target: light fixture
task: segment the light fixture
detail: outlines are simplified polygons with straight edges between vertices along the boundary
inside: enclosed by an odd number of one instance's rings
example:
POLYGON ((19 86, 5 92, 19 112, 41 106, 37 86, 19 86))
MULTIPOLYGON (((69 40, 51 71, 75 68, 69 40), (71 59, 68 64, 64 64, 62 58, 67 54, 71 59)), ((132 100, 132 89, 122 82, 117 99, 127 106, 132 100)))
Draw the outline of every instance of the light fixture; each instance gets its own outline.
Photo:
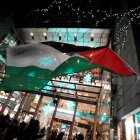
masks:
POLYGON ((91 37, 91 41, 95 40, 94 39, 94 34, 92 32, 91 37))
POLYGON ((34 39, 34 34, 31 32, 30 34, 32 38, 33 41, 34 39))
POLYGON ((45 40, 47 40, 47 36, 46 32, 43 33, 45 40))
POLYGON ((30 35, 33 36, 35 35, 31 32, 30 35))
POLYGON ((105 111, 103 114, 106 115, 105 111))
POLYGON ((78 34, 74 33, 74 40, 76 43, 77 39, 77 35, 78 34))
POLYGON ((61 33, 59 33, 58 37, 59 35, 59 42, 61 39, 61 33))

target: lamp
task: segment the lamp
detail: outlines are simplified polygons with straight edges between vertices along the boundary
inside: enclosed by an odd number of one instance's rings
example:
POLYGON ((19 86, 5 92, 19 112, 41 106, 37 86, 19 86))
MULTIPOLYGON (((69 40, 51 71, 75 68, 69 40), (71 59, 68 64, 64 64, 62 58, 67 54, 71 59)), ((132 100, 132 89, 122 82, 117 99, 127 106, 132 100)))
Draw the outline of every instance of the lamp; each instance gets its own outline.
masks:
POLYGON ((45 40, 47 40, 47 36, 46 32, 43 33, 45 40))
POLYGON ((77 39, 77 34, 75 32, 74 36, 74 40, 76 43, 77 39))
POLYGON ((94 39, 94 34, 91 34, 91 41, 95 40, 94 39))
POLYGON ((61 39, 61 33, 59 33, 59 42, 61 39))
POLYGON ((31 32, 30 34, 32 38, 33 41, 34 39, 34 34, 31 32))

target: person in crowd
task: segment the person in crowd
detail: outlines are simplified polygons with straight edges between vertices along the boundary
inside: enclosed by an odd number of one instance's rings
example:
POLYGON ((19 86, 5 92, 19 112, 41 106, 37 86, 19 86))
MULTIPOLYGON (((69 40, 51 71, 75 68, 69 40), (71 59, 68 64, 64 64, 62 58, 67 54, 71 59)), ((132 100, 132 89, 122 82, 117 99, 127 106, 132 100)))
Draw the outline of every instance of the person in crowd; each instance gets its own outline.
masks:
POLYGON ((76 134, 73 139, 73 140, 77 140, 78 138, 77 132, 76 134))
POLYGON ((40 135, 39 133, 40 127, 40 122, 37 120, 31 119, 29 124, 25 130, 25 138, 26 136, 25 140, 38 140, 36 139, 44 137, 44 134, 40 135))
POLYGON ((5 137, 5 139, 3 140, 14 140, 12 139, 17 138, 19 130, 19 121, 17 119, 13 119, 11 122, 11 124, 9 124, 5 137))
POLYGON ((2 115, 0 118, 1 118, 0 121, 0 140, 4 140, 5 136, 7 132, 8 127, 10 122, 10 118, 9 114, 5 115, 6 116, 2 115))
POLYGON ((80 133, 79 135, 78 133, 78 140, 84 140, 84 135, 80 133))
POLYGON ((19 131, 18 135, 17 140, 25 140, 25 130, 27 125, 24 121, 20 123, 19 127, 19 131))
POLYGON ((58 131, 59 130, 56 129, 52 130, 52 131, 50 140, 56 140, 57 138, 58 131))
POLYGON ((56 140, 63 140, 63 137, 65 133, 64 132, 60 132, 57 137, 56 140))
POLYGON ((41 128, 40 129, 40 130, 38 134, 37 135, 37 140, 44 140, 44 135, 45 137, 46 130, 45 126, 41 128))

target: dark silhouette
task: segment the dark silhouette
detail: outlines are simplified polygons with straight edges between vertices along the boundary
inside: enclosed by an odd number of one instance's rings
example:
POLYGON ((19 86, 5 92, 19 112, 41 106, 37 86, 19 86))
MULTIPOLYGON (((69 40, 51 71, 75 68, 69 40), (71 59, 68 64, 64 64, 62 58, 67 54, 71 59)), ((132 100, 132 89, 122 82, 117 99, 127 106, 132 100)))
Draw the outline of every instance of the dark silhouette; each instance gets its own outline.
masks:
POLYGON ((52 130, 52 131, 50 140, 56 140, 57 138, 58 131, 59 130, 56 129, 52 130))
POLYGON ((84 140, 84 138, 83 134, 79 134, 78 136, 78 140, 84 140))
POLYGON ((64 132, 60 132, 57 137, 56 140, 62 140, 65 133, 64 132))
POLYGON ((17 140, 25 140, 25 133, 26 123, 25 122, 21 122, 19 126, 19 131, 18 135, 17 140))
POLYGON ((0 140, 4 140, 5 137, 7 132, 8 127, 10 123, 10 118, 9 114, 4 116, 3 114, 0 118, 0 140))
POLYGON ((8 127, 7 132, 5 136, 5 140, 14 140, 12 139, 17 138, 19 130, 19 121, 16 119, 14 119, 14 121, 13 119, 11 123, 8 127))

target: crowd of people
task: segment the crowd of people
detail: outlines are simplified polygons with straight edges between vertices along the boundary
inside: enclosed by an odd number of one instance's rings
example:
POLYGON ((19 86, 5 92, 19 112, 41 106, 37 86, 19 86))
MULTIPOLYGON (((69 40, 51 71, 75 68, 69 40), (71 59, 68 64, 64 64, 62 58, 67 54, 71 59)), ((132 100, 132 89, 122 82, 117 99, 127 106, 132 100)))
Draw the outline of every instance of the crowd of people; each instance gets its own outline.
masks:
POLYGON ((72 138, 68 138, 68 136, 64 134, 66 133, 64 131, 58 132, 58 130, 57 129, 53 129, 51 132, 50 138, 47 140, 84 140, 84 135, 80 133, 80 134, 75 133, 77 134, 72 138))
MULTIPOLYGON (((37 120, 33 118, 31 118, 29 123, 25 123, 24 121, 21 122, 20 123, 18 119, 11 119, 9 115, 1 115, 0 118, 0 140, 44 140, 44 136, 46 136, 46 129, 45 126, 42 128, 41 129, 39 120, 37 120)), ((68 136, 67 138, 64 131, 62 131, 58 132, 58 129, 54 129, 48 134, 47 135, 50 136, 46 139, 49 140, 67 140, 68 138, 68 136)), ((77 134, 70 140, 84 140, 84 136, 81 134, 77 134)))
POLYGON ((24 122, 20 122, 16 119, 11 119, 9 115, 1 115, 0 118, 0 140, 38 140, 39 138, 43 138, 45 135, 45 127, 41 128, 40 127, 40 123, 39 121, 32 118, 28 124, 23 121, 24 122))

